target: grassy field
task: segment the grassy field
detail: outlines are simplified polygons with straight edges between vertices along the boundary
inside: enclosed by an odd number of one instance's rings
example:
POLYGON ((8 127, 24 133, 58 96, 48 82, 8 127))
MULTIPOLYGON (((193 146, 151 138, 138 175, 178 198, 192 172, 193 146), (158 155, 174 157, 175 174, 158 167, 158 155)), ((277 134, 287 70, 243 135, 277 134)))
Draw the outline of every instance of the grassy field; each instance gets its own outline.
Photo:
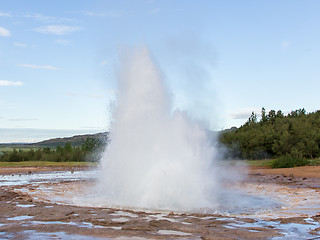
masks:
POLYGON ((261 160, 226 160, 226 163, 229 164, 239 166, 243 166, 260 167, 270 167, 273 160, 274 159, 265 159, 261 160))
POLYGON ((272 162, 273 162, 274 159, 264 159, 262 160, 245 160, 245 162, 248 166, 257 167, 270 167, 272 162))
MULTIPOLYGON (((262 160, 245 160, 245 163, 248 165, 246 166, 259 167, 271 167, 273 162, 276 159, 264 159, 262 160)), ((319 166, 320 164, 320 158, 316 158, 312 159, 307 159, 307 164, 305 165, 312 166, 319 166)))
POLYGON ((18 152, 19 150, 24 151, 28 151, 32 149, 36 150, 40 148, 36 147, 21 147, 17 148, 9 147, 0 147, 0 152, 4 152, 2 153, 8 152, 12 152, 15 148, 18 152))
MULTIPOLYGON (((99 164, 96 162, 60 162, 38 161, 24 161, 22 162, 0 162, 0 167, 89 167, 96 166, 99 164)), ((272 163, 275 159, 265 159, 261 160, 237 160, 227 161, 233 165, 245 165, 251 167, 265 167, 270 168, 272 163)), ((316 166, 320 165, 320 159, 318 158, 316 159, 309 159, 309 164, 307 165, 316 166)), ((1 152, 1 147, 0 150, 1 152)))
POLYGON ((88 162, 55 162, 37 161, 27 161, 23 162, 0 162, 0 167, 90 167, 98 165, 96 164, 98 163, 88 162))

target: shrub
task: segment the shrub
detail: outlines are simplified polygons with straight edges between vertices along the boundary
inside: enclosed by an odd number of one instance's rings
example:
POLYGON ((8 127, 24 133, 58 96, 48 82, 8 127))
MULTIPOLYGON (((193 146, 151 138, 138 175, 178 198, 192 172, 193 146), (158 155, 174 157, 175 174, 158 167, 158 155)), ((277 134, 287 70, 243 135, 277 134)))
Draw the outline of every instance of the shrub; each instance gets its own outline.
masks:
POLYGON ((317 159, 311 159, 309 160, 309 164, 312 166, 319 166, 320 164, 320 158, 315 158, 317 159))
POLYGON ((294 156, 288 155, 284 155, 286 156, 282 156, 276 159, 271 163, 271 167, 274 168, 289 168, 293 167, 302 166, 308 165, 309 161, 301 157, 294 156))

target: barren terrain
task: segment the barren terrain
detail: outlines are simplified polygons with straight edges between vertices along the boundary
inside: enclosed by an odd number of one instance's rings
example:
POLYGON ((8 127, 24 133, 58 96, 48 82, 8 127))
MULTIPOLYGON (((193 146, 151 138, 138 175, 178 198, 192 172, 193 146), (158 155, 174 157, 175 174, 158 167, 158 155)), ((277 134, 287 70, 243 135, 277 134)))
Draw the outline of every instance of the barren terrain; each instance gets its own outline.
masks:
MULTIPOLYGON (((267 213, 255 214, 225 214, 221 213, 209 214, 152 211, 77 206, 57 201, 52 201, 52 196, 62 196, 68 192, 72 192, 76 186, 90 184, 90 181, 77 181, 76 185, 72 181, 37 183, 33 182, 20 185, 1 185, 0 190, 0 238, 7 239, 117 239, 271 239, 316 239, 319 235, 320 228, 319 201, 320 179, 319 173, 320 167, 302 167, 291 169, 276 169, 250 168, 248 178, 241 183, 241 187, 264 194, 264 192, 276 192, 284 201, 288 199, 288 204, 286 208, 282 208, 267 213)), ((2 168, 0 173, 12 176, 33 174, 37 172, 53 170, 77 171, 80 169, 16 168, 2 168)))

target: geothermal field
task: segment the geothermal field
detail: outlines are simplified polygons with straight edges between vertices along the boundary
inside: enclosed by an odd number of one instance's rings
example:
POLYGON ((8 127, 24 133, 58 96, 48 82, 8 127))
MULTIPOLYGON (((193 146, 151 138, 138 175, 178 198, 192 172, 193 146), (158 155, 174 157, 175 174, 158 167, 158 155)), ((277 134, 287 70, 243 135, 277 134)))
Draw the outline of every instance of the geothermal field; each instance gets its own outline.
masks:
POLYGON ((111 140, 104 152, 98 167, 70 169, 65 168, 13 169, 1 169, 0 192, 0 239, 6 239, 318 239, 320 228, 320 179, 318 167, 305 167, 281 170, 250 168, 232 161, 223 161, 214 138, 203 124, 190 117, 187 112, 173 109, 171 93, 167 88, 163 78, 147 49, 142 47, 131 51, 121 59, 122 64, 118 72, 118 82, 117 103, 113 110, 113 118, 110 132, 111 140))

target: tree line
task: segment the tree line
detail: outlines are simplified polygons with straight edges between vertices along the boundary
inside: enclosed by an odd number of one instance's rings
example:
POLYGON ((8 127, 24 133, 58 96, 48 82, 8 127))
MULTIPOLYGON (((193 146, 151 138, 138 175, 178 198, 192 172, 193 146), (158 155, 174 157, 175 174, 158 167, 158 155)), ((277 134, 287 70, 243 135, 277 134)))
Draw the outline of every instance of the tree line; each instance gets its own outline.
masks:
POLYGON ((231 151, 228 151, 228 157, 232 158, 253 159, 258 159, 286 157, 303 158, 312 159, 320 157, 320 111, 308 113, 307 114, 304 108, 293 111, 286 115, 280 110, 278 111, 272 110, 267 113, 263 107, 261 113, 261 117, 258 121, 257 115, 253 112, 245 124, 238 128, 233 128, 222 132, 219 138, 220 142, 226 146, 231 151))
POLYGON ((20 149, 14 149, 10 152, 6 152, 0 157, 0 161, 5 162, 10 162, 33 161, 40 161, 63 162, 67 162, 71 161, 75 162, 92 161, 97 161, 104 148, 105 144, 103 140, 95 138, 87 138, 85 142, 78 147, 73 147, 71 143, 67 142, 63 147, 59 145, 54 149, 47 147, 44 148, 24 150, 20 149))

